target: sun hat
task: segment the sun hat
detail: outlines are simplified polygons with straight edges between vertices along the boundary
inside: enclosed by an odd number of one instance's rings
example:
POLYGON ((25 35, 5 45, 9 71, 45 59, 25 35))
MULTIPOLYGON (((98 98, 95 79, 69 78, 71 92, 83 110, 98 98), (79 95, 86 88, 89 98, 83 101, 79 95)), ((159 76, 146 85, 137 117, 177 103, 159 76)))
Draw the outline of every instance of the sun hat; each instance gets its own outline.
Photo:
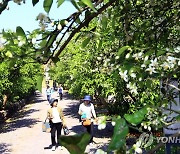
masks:
POLYGON ((85 95, 84 99, 82 100, 85 101, 91 101, 91 97, 89 95, 85 95))
POLYGON ((56 100, 58 103, 58 99, 52 98, 49 103, 50 103, 51 106, 56 100))

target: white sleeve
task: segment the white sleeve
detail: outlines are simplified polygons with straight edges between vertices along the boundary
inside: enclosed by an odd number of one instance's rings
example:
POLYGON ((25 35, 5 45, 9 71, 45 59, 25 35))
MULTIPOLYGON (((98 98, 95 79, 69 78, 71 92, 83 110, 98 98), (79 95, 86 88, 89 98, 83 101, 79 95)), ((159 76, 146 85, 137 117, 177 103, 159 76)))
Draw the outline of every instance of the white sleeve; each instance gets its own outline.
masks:
POLYGON ((94 118, 96 118, 96 113, 94 107, 93 103, 92 105, 91 103, 91 111, 94 118))
POLYGON ((82 112, 82 104, 80 104, 78 112, 78 114, 81 114, 82 112))

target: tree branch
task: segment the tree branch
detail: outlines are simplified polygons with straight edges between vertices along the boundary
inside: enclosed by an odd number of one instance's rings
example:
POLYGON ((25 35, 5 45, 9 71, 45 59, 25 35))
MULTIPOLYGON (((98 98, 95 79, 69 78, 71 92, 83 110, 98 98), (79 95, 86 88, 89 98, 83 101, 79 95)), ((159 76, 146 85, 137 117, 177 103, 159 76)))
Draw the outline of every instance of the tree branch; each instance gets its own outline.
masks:
POLYGON ((92 19, 100 14, 107 8, 113 4, 113 3, 117 1, 118 0, 112 0, 100 8, 97 12, 91 14, 88 18, 83 21, 85 22, 80 23, 80 24, 77 28, 73 30, 67 39, 57 52, 55 56, 53 57, 56 58, 60 55, 60 54, 70 41, 76 33, 80 31, 80 29, 87 25, 92 19))

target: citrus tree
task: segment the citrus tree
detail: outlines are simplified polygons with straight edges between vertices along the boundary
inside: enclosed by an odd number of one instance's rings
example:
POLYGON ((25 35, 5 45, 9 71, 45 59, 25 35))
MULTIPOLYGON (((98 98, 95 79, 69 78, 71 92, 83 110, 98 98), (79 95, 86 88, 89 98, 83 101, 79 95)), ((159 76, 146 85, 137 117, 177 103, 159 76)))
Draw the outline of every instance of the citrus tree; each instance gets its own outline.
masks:
POLYGON ((31 47, 28 43, 27 38, 23 34, 17 27, 17 33, 10 31, 3 31, 1 35, 2 40, 1 38, 2 44, 0 50, 0 59, 2 60, 0 64, 0 74, 1 78, 0 85, 0 96, 2 101, 1 102, 1 108, 3 104, 4 108, 8 102, 15 102, 25 97, 26 97, 36 89, 36 86, 38 77, 42 75, 42 72, 41 65, 34 60, 34 56, 31 51, 31 47))
MULTIPOLYGON (((70 91, 77 96, 81 96, 88 93, 95 97, 98 95, 103 98, 102 102, 105 103, 105 107, 111 106, 110 109, 116 108, 116 112, 110 112, 121 115, 122 119, 117 121, 117 126, 115 126, 115 133, 109 146, 109 151, 119 150, 124 147, 125 142, 124 137, 128 132, 126 126, 142 131, 152 132, 170 124, 165 121, 168 115, 163 113, 164 109, 167 109, 169 103, 174 101, 178 94, 173 95, 173 89, 180 90, 179 88, 169 83, 173 80, 179 80, 180 48, 178 45, 179 39, 178 40, 179 33, 177 27, 178 13, 175 1, 172 3, 168 1, 158 2, 152 5, 150 1, 119 1, 118 5, 108 9, 97 18, 92 21, 87 28, 82 29, 75 39, 70 42, 68 46, 60 56, 60 60, 52 71, 54 71, 53 77, 58 81, 69 85, 70 91), (118 126, 121 125, 124 132, 119 131, 118 126), (168 85, 173 88, 171 90, 167 90, 168 85), (108 96, 113 99, 108 102, 108 96), (122 139, 121 145, 118 141, 122 139)), ((141 148, 145 148, 143 144, 137 144, 132 147, 131 151, 135 150, 141 153, 141 148)))
MULTIPOLYGON (((168 115, 163 113, 163 109, 167 109, 169 102, 173 102, 176 95, 173 91, 175 89, 179 91, 178 87, 171 84, 172 79, 179 81, 180 50, 179 43, 179 16, 178 7, 180 2, 177 0, 172 1, 166 0, 108 0, 78 0, 80 1, 71 0, 70 2, 79 10, 66 19, 61 19, 57 21, 49 18, 48 15, 40 14, 37 18, 40 23, 40 28, 32 32, 30 39, 26 37, 23 30, 18 26, 16 34, 23 36, 31 50, 27 50, 33 55, 33 59, 41 63, 47 63, 51 60, 56 63, 55 68, 52 68, 52 77, 58 81, 69 86, 71 92, 77 96, 81 96, 87 93, 92 95, 105 105, 106 108, 116 106, 117 111, 111 111, 111 114, 118 114, 122 118, 117 118, 113 136, 109 146, 109 151, 115 151, 119 152, 125 150, 125 139, 129 131, 129 127, 133 128, 140 131, 151 131, 170 125, 165 120, 168 115), (172 87, 171 91, 168 87, 172 87)), ((44 9, 48 14, 54 1, 53 0, 44 0, 44 9)), ((142 152, 141 148, 148 148, 139 142, 128 151, 142 152)), ((0 6, 2 12, 6 7, 9 1, 4 0, 0 6)), ((59 7, 65 0, 58 0, 57 6, 59 7)), ((36 5, 39 1, 33 0, 33 5, 36 5)), ((11 51, 5 54, 11 56, 11 51)), ((99 124, 104 126, 104 120, 99 124)), ((14 1, 19 3, 20 1, 14 1)))

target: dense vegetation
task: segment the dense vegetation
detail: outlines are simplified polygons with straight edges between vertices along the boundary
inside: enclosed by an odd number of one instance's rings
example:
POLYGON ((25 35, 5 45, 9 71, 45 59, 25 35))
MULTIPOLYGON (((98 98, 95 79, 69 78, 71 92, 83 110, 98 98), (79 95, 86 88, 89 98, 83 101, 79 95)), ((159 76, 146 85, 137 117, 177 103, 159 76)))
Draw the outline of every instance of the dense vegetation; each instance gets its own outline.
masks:
POLYGON ((39 76, 42 76, 42 72, 41 65, 32 59, 33 56, 30 51, 31 51, 31 47, 29 45, 25 44, 26 40, 21 36, 9 30, 8 32, 3 31, 1 35, 4 38, 0 40, 3 45, 1 45, 0 50, 0 57, 1 61, 0 66, 0 79, 1 77, 0 84, 0 109, 2 109, 2 107, 6 107, 11 103, 16 102, 22 99, 27 97, 35 91, 37 83, 39 76))
MULTIPOLYGON (((13 39, 14 48, 10 48, 7 43, 7 50, 1 50, 3 62, 2 61, 3 72, 8 75, 12 71, 17 73, 18 77, 14 76, 12 80, 4 76, 4 80, 2 84, 4 88, 3 94, 7 95, 7 91, 22 81, 26 83, 35 83, 37 72, 30 69, 41 65, 33 62, 46 63, 50 62, 54 63, 51 68, 51 77, 58 82, 63 84, 70 90, 68 91, 77 97, 81 97, 85 94, 90 94, 109 111, 109 116, 117 115, 121 117, 113 119, 116 123, 113 136, 109 146, 109 151, 115 151, 120 153, 123 151, 142 153, 141 148, 151 149, 151 143, 143 143, 141 137, 138 141, 132 148, 127 150, 125 139, 129 131, 129 128, 133 128, 142 132, 146 132, 151 133, 155 130, 160 130, 170 124, 166 120, 168 114, 163 113, 164 109, 173 111, 168 108, 169 103, 176 103, 174 99, 179 95, 179 87, 172 84, 172 80, 179 83, 180 70, 179 21, 179 6, 180 2, 177 0, 109 0, 101 0, 97 1, 83 0, 77 1, 71 0, 71 3, 79 10, 66 19, 56 21, 41 13, 37 18, 40 22, 40 29, 35 30, 27 37, 22 29, 18 26, 15 37, 17 39, 22 39, 19 43, 13 39), (35 77, 34 80, 30 80, 30 76, 26 78, 18 76, 28 68, 33 72, 27 74, 35 77), (23 56, 22 61, 23 67, 19 67, 21 61, 17 61, 11 66, 11 60, 14 56, 17 60, 18 54, 23 56), (7 62, 3 57, 8 57, 7 62), (9 66, 11 71, 6 70, 9 66), (17 50, 17 43, 20 47, 17 50), (33 63, 30 63, 32 59, 33 63), (5 88, 3 84, 6 84, 5 88)), ((47 13, 50 11, 53 0, 44 0, 44 8, 47 13)), ((23 90, 27 91, 33 88, 34 84, 30 84, 33 86, 21 86, 23 90)), ((107 116, 98 124, 104 127, 107 116)), ((7 35, 3 34, 6 40, 11 38, 12 32, 7 35)), ((59 7, 65 0, 58 0, 59 7)), ((34 6, 39 0, 32 0, 34 6)), ((4 6, 9 3, 4 0, 4 6)), ((2 6, 0 12, 4 10, 2 6)), ((177 122, 178 118, 172 122, 177 122)), ((174 111, 178 114, 180 112, 174 111)))

